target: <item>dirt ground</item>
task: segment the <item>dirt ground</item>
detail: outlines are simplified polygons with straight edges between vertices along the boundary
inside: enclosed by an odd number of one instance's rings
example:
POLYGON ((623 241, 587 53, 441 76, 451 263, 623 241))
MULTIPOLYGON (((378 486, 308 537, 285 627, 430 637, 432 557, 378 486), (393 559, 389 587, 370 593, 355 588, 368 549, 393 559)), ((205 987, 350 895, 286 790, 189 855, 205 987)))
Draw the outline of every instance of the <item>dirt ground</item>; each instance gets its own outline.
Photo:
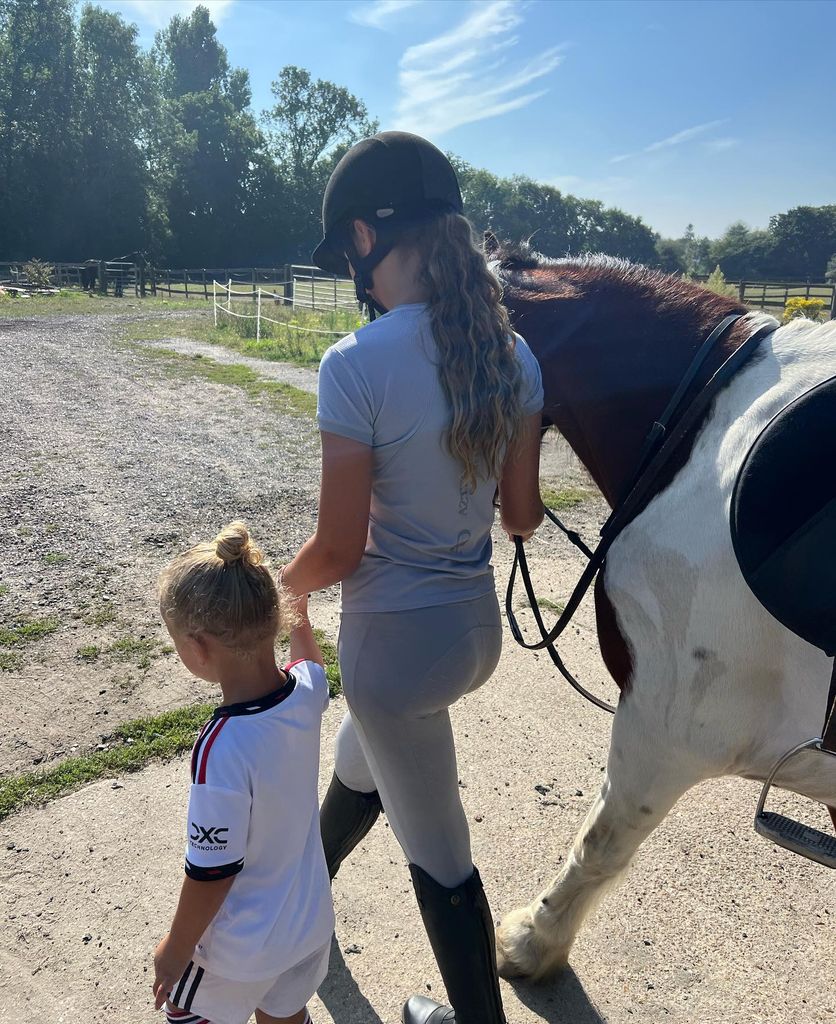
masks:
MULTIPOLYGON (((21 648, 18 666, 0 673, 4 713, 0 722, 0 772, 19 771, 101 742, 117 722, 212 696, 210 687, 195 682, 166 650, 154 603, 154 578, 171 553, 242 516, 275 559, 287 558, 313 527, 318 479, 316 434, 312 421, 276 412, 234 388, 166 375, 156 361, 118 342, 119 318, 99 316, 0 322, 4 468, 0 484, 0 622, 26 616, 51 620, 51 632, 21 648), (78 652, 92 646, 100 653, 90 661, 78 652)), ((502 985, 511 1024, 619 1024, 632 1020, 739 1024, 836 1022, 833 963, 836 886, 832 874, 765 843, 751 828, 758 787, 738 780, 720 780, 689 793, 645 845, 625 882, 607 898, 578 939, 570 970, 546 986, 502 985)), ((0 1024, 32 1020, 88 1024, 151 1022, 149 955, 168 923, 180 878, 187 770, 184 759, 91 786, 0 823, 0 903, 6 923, 0 943, 0 1024)), ((601 781, 611 720, 568 690, 542 657, 518 650, 509 638, 494 680, 454 709, 462 793, 472 832, 474 855, 497 915, 531 898, 560 865, 601 781)), ((333 887, 338 921, 329 977, 311 1007, 314 1021, 338 1024, 395 1024, 403 998, 414 992, 444 992, 418 917, 402 854, 383 820, 343 868, 333 887)), ((551 532, 542 531, 529 553, 542 595, 564 600, 581 564, 551 532)), ((596 649, 590 609, 584 608, 564 647, 567 660, 594 689, 612 697, 596 649)), ((581 471, 560 446, 549 444, 545 473, 554 480, 577 482, 581 471)), ((345 706, 338 697, 325 717, 321 787, 331 774, 333 739, 345 706)), ((605 509, 592 499, 565 515, 591 540, 605 509)), ((315 374, 248 360, 258 372, 313 390, 315 374)), ((337 625, 335 594, 323 594, 313 604, 312 617, 333 636, 337 625)), ((500 533, 495 537, 498 586, 508 577, 509 547, 500 533)), ((817 809, 792 801, 809 819, 825 822, 817 809)), ((164 343, 194 353, 194 342, 164 343)), ((213 358, 246 361, 212 348, 213 358)))

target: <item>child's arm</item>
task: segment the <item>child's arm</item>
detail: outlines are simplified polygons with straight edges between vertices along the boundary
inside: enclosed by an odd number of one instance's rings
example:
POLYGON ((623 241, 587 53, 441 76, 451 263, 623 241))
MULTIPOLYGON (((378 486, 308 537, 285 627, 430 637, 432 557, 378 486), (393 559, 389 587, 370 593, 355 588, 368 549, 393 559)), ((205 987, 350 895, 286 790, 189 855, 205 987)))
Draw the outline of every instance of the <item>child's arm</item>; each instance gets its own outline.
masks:
POLYGON ((179 980, 192 957, 197 943, 216 915, 230 890, 236 875, 215 881, 199 881, 188 877, 184 878, 177 909, 169 932, 159 944, 154 955, 155 977, 153 991, 155 998, 155 1008, 159 1009, 179 980))
POLYGON ((314 636, 307 612, 307 596, 294 599, 294 607, 298 617, 298 624, 291 629, 290 638, 290 656, 291 662, 303 660, 313 662, 324 667, 324 659, 314 636))

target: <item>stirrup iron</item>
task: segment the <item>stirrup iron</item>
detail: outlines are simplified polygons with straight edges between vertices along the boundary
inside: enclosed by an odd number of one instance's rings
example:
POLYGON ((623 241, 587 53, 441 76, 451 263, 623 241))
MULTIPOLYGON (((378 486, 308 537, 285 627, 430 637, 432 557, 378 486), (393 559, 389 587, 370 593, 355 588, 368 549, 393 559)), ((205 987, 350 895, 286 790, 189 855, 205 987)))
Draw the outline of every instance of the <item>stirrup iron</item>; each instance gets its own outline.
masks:
POLYGON ((836 868, 836 837, 777 813, 764 810, 767 797, 779 770, 795 755, 806 750, 816 750, 826 757, 836 757, 836 753, 829 751, 823 747, 821 738, 814 738, 796 746, 782 756, 772 769, 762 789, 754 821, 755 831, 777 845, 827 867, 836 868))

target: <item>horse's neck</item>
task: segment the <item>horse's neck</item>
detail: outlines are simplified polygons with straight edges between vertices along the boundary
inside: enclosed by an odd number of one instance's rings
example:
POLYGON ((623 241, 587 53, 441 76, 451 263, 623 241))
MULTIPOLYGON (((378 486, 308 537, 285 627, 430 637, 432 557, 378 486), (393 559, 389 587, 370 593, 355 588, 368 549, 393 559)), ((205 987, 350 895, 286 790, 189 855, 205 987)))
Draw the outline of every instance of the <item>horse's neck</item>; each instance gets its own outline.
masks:
POLYGON ((584 315, 579 306, 575 314, 579 327, 564 331, 565 315, 562 308, 556 317, 543 316, 543 303, 532 304, 530 310, 517 322, 540 360, 546 396, 545 417, 556 426, 579 457, 612 507, 622 498, 636 468, 644 439, 678 386, 701 340, 704 323, 698 316, 692 325, 665 322, 651 306, 645 316, 639 308, 626 314, 615 306, 602 305, 593 315, 584 315))

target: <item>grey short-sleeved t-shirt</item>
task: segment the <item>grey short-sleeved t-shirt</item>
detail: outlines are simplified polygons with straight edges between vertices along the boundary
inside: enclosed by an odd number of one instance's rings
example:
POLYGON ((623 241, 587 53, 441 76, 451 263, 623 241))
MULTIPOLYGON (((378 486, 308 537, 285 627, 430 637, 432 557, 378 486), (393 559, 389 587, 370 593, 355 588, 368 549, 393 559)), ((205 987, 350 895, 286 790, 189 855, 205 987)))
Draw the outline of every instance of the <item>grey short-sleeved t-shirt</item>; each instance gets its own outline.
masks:
MULTIPOLYGON (((479 598, 493 589, 490 533, 494 516, 495 480, 480 481, 474 493, 464 485, 460 463, 448 453, 445 441, 451 413, 438 376, 436 349, 425 304, 401 305, 329 348, 321 361, 318 391, 318 421, 320 430, 351 438, 373 448, 373 475, 369 530, 365 552, 358 570, 342 584, 342 612, 396 611, 479 598)), ((544 407, 540 368, 527 344, 518 336, 515 350, 521 366, 523 411, 528 416, 544 407)))

